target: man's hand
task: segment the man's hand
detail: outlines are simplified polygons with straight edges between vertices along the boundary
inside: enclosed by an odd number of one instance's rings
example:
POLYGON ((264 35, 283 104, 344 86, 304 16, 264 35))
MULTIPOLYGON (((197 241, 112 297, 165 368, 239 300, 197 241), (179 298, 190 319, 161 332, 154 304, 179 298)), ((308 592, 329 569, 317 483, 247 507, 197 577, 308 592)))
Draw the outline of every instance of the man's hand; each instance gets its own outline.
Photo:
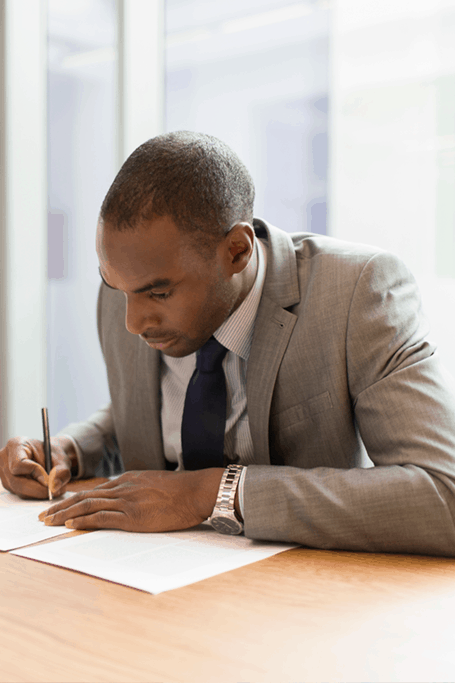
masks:
POLYGON ((220 467, 202 470, 177 472, 161 471, 132 471, 124 474, 116 479, 100 485, 90 491, 84 491, 54 505, 39 515, 40 519, 48 525, 65 525, 72 529, 118 529, 135 532, 157 532, 186 529, 198 525, 211 515, 224 469, 220 467))
POLYGON ((25 437, 18 437, 10 439, 4 448, 0 450, 0 477, 4 488, 24 498, 46 499, 48 495, 48 486, 54 497, 62 495, 66 489, 66 484, 71 480, 71 465, 76 456, 71 439, 61 436, 51 438, 52 469, 49 475, 45 472, 45 458, 43 442, 25 437))

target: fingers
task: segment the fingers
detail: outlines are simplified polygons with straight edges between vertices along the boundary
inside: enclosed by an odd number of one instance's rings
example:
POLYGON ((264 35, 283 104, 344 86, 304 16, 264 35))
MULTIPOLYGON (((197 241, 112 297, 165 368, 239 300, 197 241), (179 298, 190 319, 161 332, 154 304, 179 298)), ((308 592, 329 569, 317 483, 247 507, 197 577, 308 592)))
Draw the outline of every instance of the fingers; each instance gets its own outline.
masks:
POLYGON ((96 486, 93 490, 97 490, 96 491, 104 489, 106 490, 115 488, 119 483, 119 479, 123 478, 121 477, 117 477, 115 478, 107 481, 103 483, 96 486))
POLYGON ((50 516, 60 511, 64 510, 78 501, 82 499, 81 493, 84 494, 84 493, 88 495, 89 492, 81 492, 64 500, 52 505, 46 510, 40 513, 38 517, 42 522, 46 516, 50 516))
POLYGON ((30 477, 41 483, 43 486, 47 487, 48 483, 48 476, 43 466, 33 457, 37 456, 36 450, 25 444, 21 447, 12 451, 9 457, 9 470, 14 477, 30 477))
POLYGON ((8 490, 23 498, 35 498, 42 499, 47 498, 47 488, 48 476, 39 461, 39 455, 30 440, 18 437, 9 440, 5 448, 0 451, 0 474, 3 486, 8 490))
POLYGON ((126 519, 125 515, 120 511, 108 511, 102 510, 102 511, 68 520, 65 524, 68 528, 76 530, 118 529, 123 530, 128 530, 125 525, 126 519))
POLYGON ((83 515, 87 515, 102 510, 119 510, 120 505, 117 498, 110 498, 101 492, 94 491, 80 492, 50 507, 38 516, 39 519, 49 525, 53 525, 57 526, 62 525, 69 519, 83 515))
POLYGON ((90 528, 119 528, 120 518, 124 517, 120 510, 120 504, 116 499, 96 498, 86 498, 62 510, 52 513, 50 509, 40 515, 45 524, 51 526, 61 526, 65 524, 69 525, 73 528, 87 529, 90 528), (103 526, 104 520, 109 524, 113 523, 111 513, 115 513, 119 516, 115 517, 117 526, 103 526), (94 522, 99 526, 92 526, 94 522))
POLYGON ((29 499, 27 498, 36 499, 48 499, 48 487, 42 485, 38 482, 24 477, 9 477, 8 484, 5 488, 19 496, 20 498, 29 499))
POLYGON ((64 492, 64 487, 71 477, 71 464, 68 456, 63 448, 57 443, 52 445, 52 459, 54 467, 49 476, 45 471, 43 444, 39 440, 22 437, 18 437, 9 440, 5 448, 0 451, 0 475, 5 488, 23 498, 31 498, 44 499, 48 497, 48 486, 53 495, 58 496, 64 492))

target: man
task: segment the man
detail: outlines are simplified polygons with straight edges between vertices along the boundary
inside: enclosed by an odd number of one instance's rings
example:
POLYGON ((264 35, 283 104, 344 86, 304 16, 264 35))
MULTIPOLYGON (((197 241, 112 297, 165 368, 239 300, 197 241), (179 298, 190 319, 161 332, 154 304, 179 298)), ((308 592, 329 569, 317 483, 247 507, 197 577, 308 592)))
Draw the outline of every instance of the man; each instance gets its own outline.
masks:
POLYGON ((117 528, 134 531, 158 531, 189 528, 209 518, 218 530, 235 534, 243 530, 249 538, 294 541, 313 547, 455 555, 455 398, 441 371, 435 350, 425 339, 418 292, 412 276, 397 258, 380 250, 307 233, 291 235, 253 218, 254 185, 242 163, 228 147, 211 136, 182 132, 158 136, 138 148, 124 164, 103 202, 97 232, 97 249, 102 280, 98 306, 99 335, 108 373, 111 403, 82 424, 71 425, 51 441, 54 468, 47 480, 41 442, 23 438, 10 440, 0 455, 2 485, 22 496, 45 497, 47 484, 59 496, 71 476, 92 476, 119 451, 126 471, 117 479, 53 505, 43 517, 47 524, 63 524, 76 529, 117 528), (375 467, 361 467, 365 448, 375 467))

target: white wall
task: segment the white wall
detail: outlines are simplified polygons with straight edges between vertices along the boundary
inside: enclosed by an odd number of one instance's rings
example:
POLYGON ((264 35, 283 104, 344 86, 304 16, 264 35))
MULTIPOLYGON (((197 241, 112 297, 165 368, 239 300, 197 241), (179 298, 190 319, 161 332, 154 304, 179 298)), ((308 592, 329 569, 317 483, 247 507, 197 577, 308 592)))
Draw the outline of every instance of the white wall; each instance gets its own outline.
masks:
POLYGON ((432 329, 431 337, 439 346, 445 365, 455 374, 455 200, 455 0, 336 0, 334 10, 331 58, 330 155, 330 183, 329 218, 331 234, 345 239, 377 245, 395 252, 408 264, 419 282, 432 329))

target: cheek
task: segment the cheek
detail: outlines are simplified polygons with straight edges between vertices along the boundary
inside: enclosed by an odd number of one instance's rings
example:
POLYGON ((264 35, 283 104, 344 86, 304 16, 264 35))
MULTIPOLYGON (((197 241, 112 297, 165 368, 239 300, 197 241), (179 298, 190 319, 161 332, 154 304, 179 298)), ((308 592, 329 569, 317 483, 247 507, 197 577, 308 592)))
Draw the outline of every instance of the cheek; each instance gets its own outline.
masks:
POLYGON ((201 321, 207 314, 207 307, 208 301, 200 296, 200 293, 195 293, 186 299, 181 309, 181 313, 180 318, 184 326, 189 330, 199 327, 201 321))
POLYGON ((194 291, 194 293, 190 295, 177 294, 168 301, 170 302, 161 307, 163 325, 165 326, 184 333, 191 329, 198 320, 204 307, 199 292, 194 291))
POLYGON ((178 311, 175 311, 176 316, 175 321, 176 325, 190 338, 198 338, 201 334, 205 334, 206 330, 211 329, 214 320, 219 314, 220 304, 216 300, 213 293, 206 288, 202 289, 193 290, 192 294, 187 297, 179 304, 178 311))
POLYGON ((178 329, 191 339, 206 335, 207 331, 211 332, 219 326, 229 314, 236 299, 227 282, 218 277, 213 281, 205 282, 200 279, 189 286, 184 296, 180 297, 174 301, 167 321, 174 329, 178 329))

